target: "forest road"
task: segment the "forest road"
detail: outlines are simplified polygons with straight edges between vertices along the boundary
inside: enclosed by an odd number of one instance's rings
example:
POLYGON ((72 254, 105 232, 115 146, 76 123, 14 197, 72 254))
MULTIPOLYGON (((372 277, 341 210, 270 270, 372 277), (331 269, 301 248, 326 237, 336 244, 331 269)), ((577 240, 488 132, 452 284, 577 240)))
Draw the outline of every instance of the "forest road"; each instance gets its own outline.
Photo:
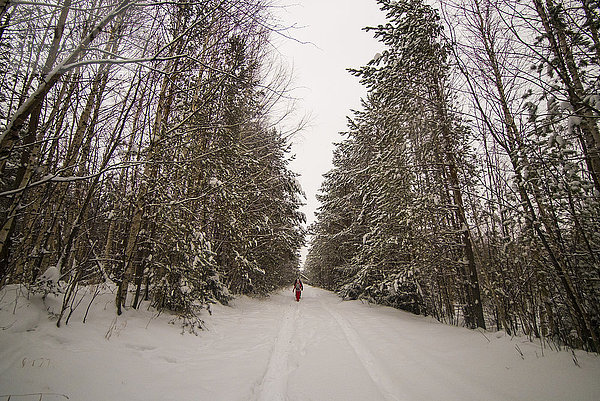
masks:
POLYGON ((559 376, 559 372, 541 372, 530 371, 532 361, 524 361, 509 338, 442 324, 432 319, 413 315, 390 308, 356 302, 345 302, 332 293, 305 285, 301 301, 296 303, 292 293, 283 292, 270 296, 269 303, 280 315, 280 323, 275 335, 266 367, 261 369, 250 399, 255 401, 366 400, 379 401, 432 400, 505 400, 562 399, 559 381, 547 377, 554 375, 559 376))
POLYGON ((280 293, 271 297, 271 302, 281 306, 281 323, 276 335, 266 370, 255 389, 253 399, 257 401, 347 399, 398 401, 408 399, 394 393, 396 388, 386 370, 363 342, 352 325, 335 307, 341 300, 331 294, 307 285, 300 302, 292 301, 292 298, 280 293))
POLYGON ((422 401, 506 401, 534 400, 555 401, 600 401, 600 356, 579 351, 541 349, 539 343, 523 337, 510 337, 501 332, 487 332, 442 324, 429 317, 418 316, 396 309, 355 301, 342 301, 336 294, 306 285, 300 302, 296 302, 291 287, 263 298, 237 297, 228 305, 212 305, 212 315, 205 314, 204 330, 193 335, 177 325, 174 315, 158 314, 150 308, 128 309, 116 318, 113 309, 114 295, 110 290, 100 294, 90 291, 81 294, 82 305, 91 304, 89 319, 82 323, 86 308, 78 308, 68 326, 58 328, 46 311, 61 307, 61 297, 48 297, 44 303, 38 298, 20 298, 16 308, 10 303, 19 289, 0 295, 0 345, 0 401, 10 398, 21 401, 54 400, 63 395, 74 401, 126 400, 131 401, 422 401))

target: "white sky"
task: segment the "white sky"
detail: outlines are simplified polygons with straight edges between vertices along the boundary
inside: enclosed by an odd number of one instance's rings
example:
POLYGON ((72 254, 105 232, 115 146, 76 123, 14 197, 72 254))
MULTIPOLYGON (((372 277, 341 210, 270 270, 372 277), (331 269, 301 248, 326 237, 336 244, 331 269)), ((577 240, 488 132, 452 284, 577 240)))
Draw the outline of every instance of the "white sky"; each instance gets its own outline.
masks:
POLYGON ((280 0, 280 4, 287 5, 281 12, 282 24, 286 26, 297 26, 288 33, 298 41, 314 43, 304 44, 289 40, 277 40, 277 48, 286 62, 291 66, 295 78, 293 96, 300 99, 298 103, 298 113, 310 115, 310 123, 301 134, 295 137, 293 150, 297 157, 291 166, 292 170, 301 174, 299 180, 307 196, 307 204, 303 209, 309 224, 314 221, 314 214, 319 204, 315 197, 321 185, 322 175, 332 168, 333 143, 342 140, 339 132, 347 130, 346 117, 350 115, 350 110, 359 108, 361 97, 365 96, 365 91, 356 78, 346 71, 347 68, 357 68, 367 63, 381 47, 371 34, 361 30, 366 26, 373 26, 384 22, 384 13, 380 11, 375 0, 280 0))

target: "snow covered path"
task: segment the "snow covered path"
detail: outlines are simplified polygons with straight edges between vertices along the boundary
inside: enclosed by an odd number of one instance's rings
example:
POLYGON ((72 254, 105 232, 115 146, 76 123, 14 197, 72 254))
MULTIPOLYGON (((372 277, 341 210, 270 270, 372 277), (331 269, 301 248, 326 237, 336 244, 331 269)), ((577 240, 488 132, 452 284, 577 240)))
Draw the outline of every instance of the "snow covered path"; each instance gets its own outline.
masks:
POLYGON ((295 312, 283 312, 284 317, 273 348, 269 365, 258 400, 530 400, 600 400, 600 358, 583 354, 578 363, 590 362, 586 369, 576 368, 569 354, 546 351, 543 359, 539 347, 524 339, 514 339, 440 324, 431 319, 416 316, 389 308, 365 305, 359 302, 343 302, 333 294, 307 286, 300 303, 293 302, 287 294, 272 297, 272 301, 295 312), (272 366, 277 366, 276 375, 272 375, 272 366), (295 316, 295 322, 290 322, 290 316, 295 316), (524 360, 518 350, 524 353, 524 360))
MULTIPOLYGON (((39 300, 19 303, 14 316, 5 295, 0 305, 0 401, 6 400, 1 395, 44 393, 43 401, 66 399, 87 401, 122 400, 216 400, 231 401, 386 400, 600 400, 600 357, 576 352, 580 367, 575 366, 570 352, 541 351, 540 346, 525 339, 452 327, 390 308, 363 304, 357 301, 342 302, 335 294, 307 286, 299 303, 295 303, 291 290, 260 300, 241 298, 234 302, 234 307, 216 307, 212 316, 205 317, 208 329, 197 336, 179 334, 164 315, 157 317, 147 310, 130 310, 116 320, 113 315, 111 294, 98 297, 86 324, 80 323, 85 307, 75 313, 68 327, 57 329, 42 310, 39 300)), ((40 399, 37 395, 10 398, 19 401, 40 399)))

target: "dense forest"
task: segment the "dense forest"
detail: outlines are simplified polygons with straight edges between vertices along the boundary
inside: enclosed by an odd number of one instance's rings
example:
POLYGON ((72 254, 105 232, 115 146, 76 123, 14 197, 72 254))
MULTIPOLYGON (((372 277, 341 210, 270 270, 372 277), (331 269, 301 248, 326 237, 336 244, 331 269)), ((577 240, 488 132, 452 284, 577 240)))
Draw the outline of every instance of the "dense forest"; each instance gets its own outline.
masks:
POLYGON ((214 302, 227 302, 234 294, 264 294, 292 281, 299 265, 299 250, 304 242, 304 216, 299 210, 304 196, 294 173, 289 169, 291 132, 283 132, 277 124, 285 115, 277 105, 285 97, 289 78, 273 59, 272 36, 277 32, 268 4, 262 0, 225 0, 150 2, 135 0, 63 0, 56 2, 16 2, 0 0, 0 286, 21 283, 28 292, 62 293, 63 305, 57 316, 59 326, 79 303, 77 289, 106 282, 114 289, 116 312, 120 314, 123 307, 138 307, 144 298, 157 308, 178 312, 189 326, 198 323, 197 310, 214 302))
MULTIPOLYGON (((64 0, 49 3, 0 1, 0 286, 19 283, 28 293, 59 293, 63 299, 56 324, 64 323, 79 304, 78 290, 105 283, 114 291, 116 314, 147 300, 155 309, 175 311, 191 327, 199 325, 198 310, 218 301, 225 303, 236 294, 265 294, 292 281, 300 264, 299 250, 304 244, 303 191, 289 166, 291 133, 281 129, 290 77, 278 64, 272 36, 282 33, 272 14, 272 4, 264 0, 223 0, 155 2, 136 0, 64 0)), ((313 283, 352 299, 361 299, 427 315, 452 324, 501 330, 598 352, 600 346, 600 5, 591 0, 472 0, 444 2, 435 7, 420 0, 376 0, 386 15, 386 23, 366 28, 384 49, 364 66, 349 70, 368 90, 360 109, 352 112, 343 140, 335 146, 334 168, 324 176, 316 222, 310 226, 311 244, 304 271, 313 283)))
POLYGON ((386 23, 368 28, 384 49, 363 67, 350 70, 368 90, 360 109, 353 112, 342 141, 336 145, 333 169, 326 174, 320 195, 321 207, 310 230, 312 241, 305 268, 316 283, 352 299, 362 299, 434 317, 444 322, 505 331, 595 351, 600 350, 600 140, 598 120, 600 109, 600 9, 597 2, 586 0, 534 0, 525 2, 508 0, 473 0, 444 2, 437 8, 420 0, 377 0, 386 15, 386 23))

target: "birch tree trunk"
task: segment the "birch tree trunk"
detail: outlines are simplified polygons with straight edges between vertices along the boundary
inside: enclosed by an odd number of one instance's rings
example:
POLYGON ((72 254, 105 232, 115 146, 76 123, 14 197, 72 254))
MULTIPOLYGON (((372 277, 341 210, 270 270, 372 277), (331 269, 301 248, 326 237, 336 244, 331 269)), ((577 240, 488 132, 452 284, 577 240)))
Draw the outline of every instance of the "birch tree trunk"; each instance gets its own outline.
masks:
MULTIPOLYGON (((8 273, 8 263, 9 255, 8 251, 11 237, 14 229, 14 224, 17 211, 24 198, 24 191, 28 184, 38 163, 39 154, 43 133, 40 133, 40 137, 35 145, 39 123, 43 102, 41 101, 33 105, 31 111, 27 134, 23 142, 24 148, 21 160, 21 164, 17 173, 15 188, 22 191, 14 196, 6 220, 0 229, 0 282, 8 273)), ((63 34, 67 17, 70 10, 71 0, 65 0, 55 30, 54 35, 50 49, 44 65, 41 71, 43 77, 49 74, 58 56, 58 50, 63 34)), ((6 146, 12 147, 12 142, 6 146)), ((0 11, 3 6, 0 3, 0 11)), ((0 170, 3 170, 3 166, 0 166, 0 170)), ((1 163, 5 163, 4 159, 1 163)), ((11 136, 16 139, 14 135, 11 136)))
POLYGON ((90 32, 72 52, 49 72, 35 90, 25 101, 14 114, 11 118, 7 127, 0 135, 0 157, 7 157, 10 152, 10 148, 15 141, 19 139, 18 134, 32 112, 45 98, 48 93, 65 72, 72 68, 71 64, 77 60, 88 51, 89 46, 110 22, 130 8, 138 0, 122 0, 119 4, 94 26, 90 32))

